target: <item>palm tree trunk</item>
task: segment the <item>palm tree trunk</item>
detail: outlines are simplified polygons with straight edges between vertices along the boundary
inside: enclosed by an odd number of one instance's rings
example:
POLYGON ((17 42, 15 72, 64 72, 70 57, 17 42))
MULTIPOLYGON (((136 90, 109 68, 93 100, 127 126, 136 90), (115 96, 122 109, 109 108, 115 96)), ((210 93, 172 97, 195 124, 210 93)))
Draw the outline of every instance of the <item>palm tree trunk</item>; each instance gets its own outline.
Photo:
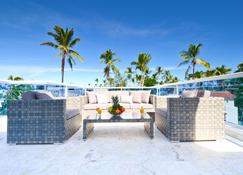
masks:
POLYGON ((193 80, 195 77, 195 73, 194 75, 195 71, 195 67, 196 63, 195 58, 193 58, 192 63, 193 71, 192 76, 193 80))
POLYGON ((108 82, 108 86, 111 86, 110 75, 110 71, 108 71, 107 74, 106 79, 108 82))
POLYGON ((64 83, 64 75, 65 61, 65 55, 64 53, 61 61, 61 71, 62 79, 62 83, 64 83))
POLYGON ((195 64, 193 64, 193 80, 195 77, 195 73, 194 75, 195 71, 195 64))
POLYGON ((144 85, 145 76, 143 75, 142 74, 141 81, 141 87, 145 86, 144 85))

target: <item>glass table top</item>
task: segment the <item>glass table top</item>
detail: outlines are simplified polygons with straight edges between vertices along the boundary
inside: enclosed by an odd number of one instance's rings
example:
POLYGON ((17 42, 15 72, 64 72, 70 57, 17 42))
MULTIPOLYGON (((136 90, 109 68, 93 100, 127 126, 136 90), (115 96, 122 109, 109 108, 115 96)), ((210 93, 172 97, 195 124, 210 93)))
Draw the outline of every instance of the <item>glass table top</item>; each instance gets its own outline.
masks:
POLYGON ((98 113, 91 115, 87 116, 86 120, 87 119, 94 120, 102 119, 100 120, 104 120, 117 119, 115 118, 120 119, 125 119, 123 120, 128 119, 150 119, 150 118, 149 114, 145 113, 141 114, 140 112, 125 112, 120 115, 120 118, 116 116, 115 117, 111 114, 108 112, 104 111, 100 114, 96 114, 98 113))

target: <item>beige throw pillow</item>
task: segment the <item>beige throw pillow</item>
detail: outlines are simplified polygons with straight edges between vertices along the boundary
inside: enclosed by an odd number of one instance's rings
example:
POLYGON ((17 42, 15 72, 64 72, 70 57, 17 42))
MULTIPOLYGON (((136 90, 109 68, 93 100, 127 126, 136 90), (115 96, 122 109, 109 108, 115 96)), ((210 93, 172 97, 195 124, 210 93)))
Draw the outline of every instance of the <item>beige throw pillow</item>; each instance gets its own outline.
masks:
POLYGON ((149 103, 149 101, 151 90, 144 90, 146 91, 142 91, 142 102, 145 103, 149 103))
POLYGON ((211 97, 211 91, 205 90, 204 92, 204 96, 202 96, 208 98, 211 97))
POLYGON ((121 103, 126 103, 131 104, 132 102, 132 96, 130 96, 124 95, 123 97, 122 95, 120 99, 121 103))
POLYGON ((97 100, 99 105, 100 104, 104 104, 108 103, 108 100, 106 94, 96 94, 97 100))
POLYGON ((184 90, 182 93, 182 97, 197 97, 198 91, 196 90, 184 90))
POLYGON ((112 102, 112 97, 115 96, 113 97, 118 96, 119 102, 121 102, 121 96, 129 96, 129 91, 109 91, 110 99, 109 97, 109 102, 112 102))
POLYGON ((94 104, 97 103, 97 100, 95 92, 87 92, 88 98, 88 100, 90 104, 94 104))
POLYGON ((142 91, 131 91, 130 94, 131 94, 133 103, 142 103, 142 91))

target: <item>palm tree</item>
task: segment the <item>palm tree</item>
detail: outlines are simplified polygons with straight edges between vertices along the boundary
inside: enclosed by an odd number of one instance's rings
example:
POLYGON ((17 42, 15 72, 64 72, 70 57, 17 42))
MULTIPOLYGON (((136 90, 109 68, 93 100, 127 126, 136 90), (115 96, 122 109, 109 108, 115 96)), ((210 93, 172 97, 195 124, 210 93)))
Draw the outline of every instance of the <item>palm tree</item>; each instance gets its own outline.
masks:
POLYGON ((125 74, 121 75, 123 74, 115 74, 114 79, 114 85, 112 86, 119 87, 123 87, 127 86, 127 80, 125 74))
POLYGON ((161 81, 156 83, 162 84, 164 76, 165 70, 160 66, 158 66, 155 73, 151 76, 158 81, 159 80, 161 81))
POLYGON ((135 82, 134 73, 132 67, 127 67, 125 73, 127 80, 132 82, 133 84, 135 82))
POLYGON ((8 78, 8 80, 14 81, 18 81, 25 80, 21 77, 17 77, 19 76, 15 77, 12 75, 11 74, 8 78))
MULTIPOLYGON (((9 100, 14 100, 19 99, 21 95, 21 94, 26 90, 24 89, 29 90, 32 88, 28 85, 18 85, 12 84, 14 85, 11 85, 9 90, 7 91, 6 98, 6 103, 9 100)), ((15 81, 19 81, 24 80, 23 78, 18 76, 14 77, 15 76, 11 75, 8 78, 8 80, 15 81)))
POLYGON ((215 69, 211 69, 213 70, 207 70, 204 74, 205 77, 208 77, 215 76, 215 72, 216 74, 215 69))
POLYGON ((127 79, 130 80, 132 79, 132 76, 133 72, 132 67, 127 67, 125 72, 127 76, 127 79))
POLYGON ((196 64, 200 64, 204 66, 205 68, 210 69, 210 64, 204 60, 200 58, 196 57, 198 56, 200 52, 200 48, 202 47, 202 44, 195 45, 191 44, 190 43, 188 50, 186 51, 182 51, 180 54, 180 56, 185 60, 177 65, 178 67, 182 65, 190 63, 189 64, 189 65, 186 71, 186 73, 185 77, 186 77, 192 65, 193 70, 192 71, 193 78, 194 78, 195 68, 196 64))
POLYGON ((164 69, 160 66, 158 66, 155 71, 155 73, 151 76, 156 77, 157 77, 163 74, 164 73, 164 69))
POLYGON ((230 68, 228 68, 224 65, 220 66, 222 67, 216 67, 215 70, 215 75, 221 75, 230 73, 232 69, 230 68))
POLYGON ((116 54, 110 49, 108 50, 104 53, 100 55, 101 63, 104 63, 105 65, 104 72, 104 76, 109 83, 111 84, 110 79, 111 81, 110 75, 111 77, 111 70, 114 72, 112 73, 119 74, 119 71, 115 65, 116 62, 120 62, 120 59, 118 58, 114 58, 112 57, 116 54))
POLYGON ((75 57, 80 61, 82 62, 84 60, 76 51, 72 50, 72 49, 76 43, 80 42, 80 38, 75 38, 73 39, 74 32, 73 27, 70 31, 67 27, 65 31, 62 27, 56 26, 54 28, 55 33, 51 32, 48 32, 47 34, 53 37, 56 43, 50 42, 45 42, 40 44, 42 45, 46 45, 54 48, 59 50, 61 52, 57 55, 60 56, 61 56, 61 67, 62 79, 61 81, 63 84, 64 80, 64 75, 65 63, 66 59, 71 68, 72 71, 73 67, 73 64, 77 64, 76 63, 73 57, 75 57))
POLYGON ((149 61, 150 63, 151 57, 150 55, 146 53, 143 53, 138 55, 138 59, 137 61, 133 61, 131 64, 135 66, 135 69, 140 71, 141 73, 140 77, 138 74, 137 79, 137 80, 141 81, 140 82, 141 87, 142 86, 144 85, 144 81, 146 74, 150 73, 149 72, 149 68, 148 65, 149 61))
POLYGON ((239 72, 243 72, 243 62, 237 65, 237 71, 236 69, 235 73, 239 72))
POLYGON ((193 74, 195 75, 191 74, 188 75, 188 79, 193 79, 194 78, 199 79, 204 77, 205 76, 205 72, 201 71, 197 71, 193 74))
POLYGON ((99 80, 97 77, 95 80, 95 87, 98 86, 99 80))
POLYGON ((173 76, 169 70, 165 70, 167 71, 164 71, 164 81, 160 83, 162 84, 165 83, 174 83, 179 81, 179 79, 178 78, 173 76))

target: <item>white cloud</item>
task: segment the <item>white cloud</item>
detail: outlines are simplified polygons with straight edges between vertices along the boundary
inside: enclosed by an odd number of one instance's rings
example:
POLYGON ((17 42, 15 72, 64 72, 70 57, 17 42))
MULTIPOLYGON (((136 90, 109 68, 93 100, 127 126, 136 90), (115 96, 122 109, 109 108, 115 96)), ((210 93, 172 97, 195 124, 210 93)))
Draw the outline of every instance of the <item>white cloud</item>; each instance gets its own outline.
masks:
POLYGON ((167 35, 169 31, 165 29, 163 29, 159 27, 146 27, 132 26, 126 25, 120 22, 116 21, 107 20, 99 18, 97 18, 95 23, 97 23, 94 26, 99 29, 111 36, 127 36, 142 37, 146 37, 153 36, 162 37, 167 35))
POLYGON ((99 16, 95 16, 94 14, 86 14, 81 17, 77 18, 78 17, 72 17, 54 10, 42 5, 43 4, 29 2, 25 2, 23 7, 18 8, 12 7, 12 13, 0 16, 0 26, 3 26, 19 30, 26 31, 31 31, 33 27, 39 27, 43 28, 47 30, 51 30, 54 25, 60 25, 63 27, 75 27, 78 31, 78 28, 85 29, 88 31, 96 30, 104 34, 114 37, 121 36, 144 37, 154 36, 158 37, 162 37, 168 34, 168 30, 164 28, 158 26, 154 27, 148 26, 145 27, 133 25, 133 26, 114 20, 106 19, 99 16), (16 19, 16 12, 19 15, 16 19), (29 9, 31 10, 24 10, 29 9))
MULTIPOLYGON (((27 66, 21 65, 14 65, 12 66, 0 66, 0 68, 1 72, 18 73, 28 73, 35 74, 50 73, 60 72, 60 68, 49 67, 35 66, 31 65, 27 66)), ((102 71, 102 70, 94 68, 74 68, 73 71, 80 72, 97 73, 103 72, 102 71)), ((69 72, 72 70, 70 69, 66 69, 65 72, 69 72)))

